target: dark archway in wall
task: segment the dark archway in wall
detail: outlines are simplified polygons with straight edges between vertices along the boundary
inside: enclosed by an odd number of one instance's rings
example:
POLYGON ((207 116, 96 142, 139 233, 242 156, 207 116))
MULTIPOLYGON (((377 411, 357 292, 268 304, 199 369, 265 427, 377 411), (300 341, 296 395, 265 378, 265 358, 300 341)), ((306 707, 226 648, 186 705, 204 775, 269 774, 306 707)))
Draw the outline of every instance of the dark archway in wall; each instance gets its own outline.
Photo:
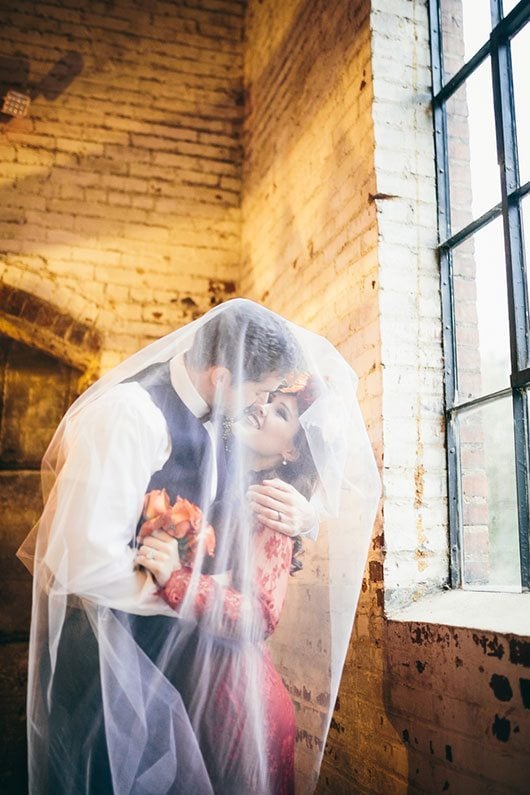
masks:
POLYGON ((27 791, 26 770, 25 708, 27 672, 27 651, 31 597, 31 577, 15 556, 18 546, 37 520, 42 507, 40 481, 40 461, 61 417, 84 385, 92 380, 99 357, 99 338, 95 332, 56 310, 53 306, 22 292, 1 286, 0 335, 0 564, 2 572, 2 599, 0 609, 0 684, 2 743, 0 755, 0 792, 19 795, 27 791))
POLYGON ((97 377, 100 357, 101 341, 99 332, 92 326, 82 322, 61 310, 51 303, 24 290, 5 284, 0 284, 0 333, 52 356, 78 370, 83 374, 82 387, 86 386, 97 377))

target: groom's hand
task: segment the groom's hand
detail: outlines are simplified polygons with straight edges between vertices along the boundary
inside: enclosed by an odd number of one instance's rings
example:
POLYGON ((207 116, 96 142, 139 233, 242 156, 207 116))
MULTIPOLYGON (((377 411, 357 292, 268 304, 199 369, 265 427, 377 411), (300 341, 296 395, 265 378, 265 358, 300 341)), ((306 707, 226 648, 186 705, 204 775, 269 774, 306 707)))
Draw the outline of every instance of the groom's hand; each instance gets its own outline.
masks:
POLYGON ((264 480, 263 483, 250 486, 247 493, 250 501, 251 507, 257 519, 265 526, 291 536, 308 534, 317 524, 317 515, 311 503, 291 485, 275 477, 276 479, 264 480))

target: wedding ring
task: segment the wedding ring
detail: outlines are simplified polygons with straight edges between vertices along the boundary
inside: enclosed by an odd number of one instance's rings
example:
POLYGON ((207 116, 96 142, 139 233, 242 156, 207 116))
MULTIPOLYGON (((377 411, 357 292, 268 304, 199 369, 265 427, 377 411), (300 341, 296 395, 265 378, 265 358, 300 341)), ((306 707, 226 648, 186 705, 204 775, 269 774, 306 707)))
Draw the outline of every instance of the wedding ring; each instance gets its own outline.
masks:
POLYGON ((151 549, 147 552, 146 557, 149 560, 153 560, 156 558, 156 554, 154 550, 151 549))
POLYGON ((282 516, 280 512, 278 510, 277 513, 277 521, 280 522, 282 521, 282 516))

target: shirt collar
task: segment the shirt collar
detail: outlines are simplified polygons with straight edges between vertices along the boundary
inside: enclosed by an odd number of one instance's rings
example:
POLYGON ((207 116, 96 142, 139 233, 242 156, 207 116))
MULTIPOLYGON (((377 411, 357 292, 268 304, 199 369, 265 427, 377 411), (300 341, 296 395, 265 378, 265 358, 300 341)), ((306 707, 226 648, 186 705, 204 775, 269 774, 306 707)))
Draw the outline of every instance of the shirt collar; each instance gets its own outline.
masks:
POLYGON ((170 361, 170 375, 171 383, 176 392, 183 402, 193 415, 199 419, 210 412, 210 408, 206 402, 201 396, 192 382, 185 365, 184 357, 184 353, 174 356, 170 361))

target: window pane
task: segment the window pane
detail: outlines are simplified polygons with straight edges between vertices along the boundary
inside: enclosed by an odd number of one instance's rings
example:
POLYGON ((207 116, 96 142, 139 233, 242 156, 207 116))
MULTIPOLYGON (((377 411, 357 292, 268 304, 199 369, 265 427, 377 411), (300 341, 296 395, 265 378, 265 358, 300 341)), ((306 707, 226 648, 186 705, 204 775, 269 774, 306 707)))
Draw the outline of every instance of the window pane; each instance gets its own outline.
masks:
POLYGON ((451 211, 451 226, 454 233, 495 205, 500 201, 500 180, 497 159, 490 63, 488 58, 446 103, 451 211))
POLYGON ((457 364, 458 402, 463 402, 471 398, 491 393, 510 386, 510 353, 505 262, 502 219, 497 218, 453 250, 453 280, 455 315, 457 364))
MULTIPOLYGON (((528 306, 530 307, 530 276, 529 272, 530 262, 530 195, 526 195, 522 200, 520 205, 521 209, 523 236, 523 249, 525 261, 526 277, 526 286, 528 306)), ((530 366, 530 361, 527 365, 530 366)))
POLYGON ((462 517, 463 581, 466 587, 520 587, 520 569, 514 453, 512 402, 510 396, 488 404, 465 411, 459 416, 460 462, 462 482, 462 517))
POLYGON ((518 4, 519 0, 503 0, 503 16, 507 16, 514 7, 518 4))
POLYGON ((530 180, 530 93, 528 77, 530 73, 530 24, 528 24, 511 40, 511 49, 514 85, 514 93, 516 120, 520 182, 521 185, 530 180))
POLYGON ((491 27, 491 20, 489 2, 473 0, 441 0, 441 17, 445 83, 449 80, 474 54, 489 38, 491 27))

